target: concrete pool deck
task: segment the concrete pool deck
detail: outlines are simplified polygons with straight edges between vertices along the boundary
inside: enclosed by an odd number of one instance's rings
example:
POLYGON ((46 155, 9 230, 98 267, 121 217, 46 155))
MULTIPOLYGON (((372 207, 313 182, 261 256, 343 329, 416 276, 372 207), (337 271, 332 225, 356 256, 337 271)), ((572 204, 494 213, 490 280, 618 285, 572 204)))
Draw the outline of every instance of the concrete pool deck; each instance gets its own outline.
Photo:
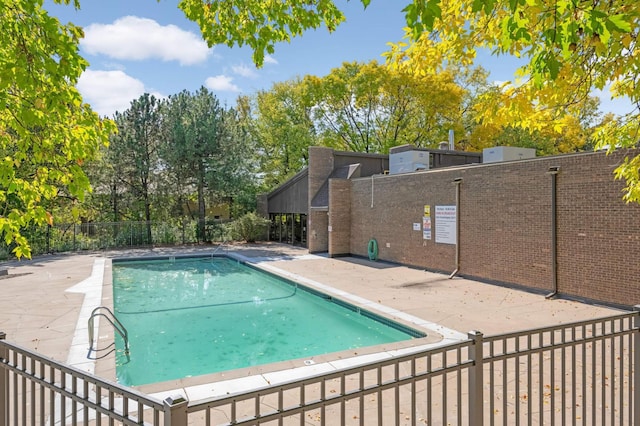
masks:
MULTIPOLYGON (((307 249, 272 243, 229 245, 218 251, 240 256, 262 268, 293 278, 327 286, 335 290, 386 308, 391 312, 400 312, 439 327, 444 335, 450 330, 456 336, 464 336, 468 331, 478 330, 488 335, 615 315, 618 310, 561 299, 547 300, 541 295, 460 278, 448 279, 447 275, 381 262, 371 262, 365 259, 349 257, 331 259, 323 256, 308 255, 307 249)), ((88 345, 85 316, 95 307, 109 301, 111 288, 101 284, 110 278, 110 258, 119 257, 194 254, 210 254, 215 246, 144 249, 45 256, 21 262, 8 262, 9 275, 0 278, 0 331, 7 333, 7 340, 62 362, 72 363, 85 371, 93 372, 94 364, 86 360, 88 345)), ((97 374, 111 381, 113 368, 96 368, 97 374)), ((198 399, 198 386, 193 386, 189 399, 198 399)), ((230 383, 222 392, 234 391, 236 382, 230 383)), ((141 390, 162 393, 162 388, 141 390)), ((243 384, 248 385, 254 378, 246 377, 243 384)))

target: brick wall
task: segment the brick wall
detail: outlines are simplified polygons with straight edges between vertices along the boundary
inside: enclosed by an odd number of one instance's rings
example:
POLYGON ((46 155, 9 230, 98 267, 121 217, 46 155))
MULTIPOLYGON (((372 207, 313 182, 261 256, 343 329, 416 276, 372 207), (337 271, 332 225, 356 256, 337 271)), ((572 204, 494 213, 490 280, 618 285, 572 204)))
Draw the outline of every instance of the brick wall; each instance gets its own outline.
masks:
POLYGON ((567 158, 558 177, 558 250, 559 258, 558 275, 562 290, 578 296, 630 305, 640 303, 640 206, 636 204, 627 204, 621 200, 623 185, 622 181, 613 181, 612 172, 622 159, 623 155, 607 156, 595 154, 585 158, 575 157, 567 158))
POLYGON ((614 180, 612 172, 625 154, 587 153, 457 168, 452 168, 390 176, 380 175, 351 181, 351 202, 348 208, 341 203, 329 204, 333 231, 331 238, 349 238, 351 254, 367 256, 368 240, 377 238, 380 259, 446 272, 455 270, 455 245, 434 242, 438 225, 435 219, 435 206, 456 205, 454 179, 462 178, 459 209, 460 229, 460 274, 489 281, 522 286, 548 293, 553 287, 552 266, 551 194, 553 182, 548 169, 554 166, 561 167, 557 179, 557 217, 558 289, 561 294, 628 306, 640 303, 640 206, 621 201, 623 182, 614 180), (429 206, 433 232, 430 240, 423 239, 422 224, 425 204, 429 206), (340 217, 348 210, 350 226, 339 226, 340 217))
POLYGON ((413 230, 413 223, 422 223, 425 205, 429 205, 433 211, 435 205, 455 205, 455 185, 451 183, 457 173, 433 171, 428 175, 436 178, 426 178, 426 173, 417 173, 402 175, 381 175, 353 181, 351 211, 351 253, 366 256, 369 239, 377 239, 380 259, 389 260, 409 265, 422 266, 444 271, 455 269, 455 245, 436 244, 431 240, 423 240, 422 230, 413 230))
POLYGON ((325 210, 310 210, 307 217, 308 235, 308 242, 307 244, 309 253, 320 253, 328 251, 328 212, 325 210))
POLYGON ((351 186, 349 181, 344 179, 330 179, 329 184, 329 205, 336 208, 330 208, 328 219, 328 225, 329 227, 328 240, 329 253, 333 256, 346 255, 350 254, 350 236, 349 234, 351 226, 351 186))
POLYGON ((548 173, 550 165, 547 160, 539 161, 524 161, 481 166, 474 170, 470 170, 461 187, 461 272, 468 275, 552 291, 551 232, 551 177, 548 173))
MULTIPOLYGON (((309 147, 309 154, 308 193, 308 205, 311 206, 311 202, 318 191, 326 181, 333 171, 334 167, 334 157, 333 150, 329 148, 319 147, 309 147)), ((328 250, 328 237, 327 233, 328 223, 327 210, 314 210, 309 207, 307 228, 308 226, 308 249, 310 253, 325 252, 328 250)))

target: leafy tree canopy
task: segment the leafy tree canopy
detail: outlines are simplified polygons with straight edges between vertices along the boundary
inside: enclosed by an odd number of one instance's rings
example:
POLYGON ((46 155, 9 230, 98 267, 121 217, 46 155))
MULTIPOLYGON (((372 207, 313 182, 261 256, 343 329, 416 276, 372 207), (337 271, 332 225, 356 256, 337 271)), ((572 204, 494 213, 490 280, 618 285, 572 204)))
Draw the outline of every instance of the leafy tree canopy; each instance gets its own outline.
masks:
POLYGON ((316 145, 318 140, 313 124, 311 107, 306 100, 305 88, 300 79, 274 83, 271 89, 259 91, 251 97, 245 96, 239 99, 239 110, 246 119, 248 135, 254 140, 258 148, 256 153, 262 178, 264 189, 271 190, 301 170, 307 163, 309 146, 316 145))
POLYGON ((465 91, 455 81, 449 72, 441 72, 433 75, 421 76, 396 71, 372 61, 368 63, 344 63, 324 77, 307 76, 304 80, 308 101, 314 113, 315 123, 323 145, 349 151, 387 153, 390 147, 408 143, 421 147, 436 146, 439 141, 446 140, 448 129, 452 128, 458 120, 460 105, 465 91))
MULTIPOLYGON (((91 185, 81 167, 85 161, 94 157, 101 143, 106 143, 114 127, 112 122, 100 119, 83 100, 74 86, 88 63, 78 54, 78 43, 83 30, 71 24, 64 25, 43 10, 42 1, 18 0, 0 0, 0 103, 3 107, 0 111, 0 233, 6 244, 14 246, 13 252, 17 257, 30 256, 30 248, 21 231, 31 224, 53 223, 54 218, 49 208, 52 200, 61 196, 82 200, 91 185)), ((55 2, 69 4, 69 0, 58 0, 55 2)))
MULTIPOLYGON (((636 106, 640 101, 640 87, 638 83, 640 59, 637 49, 640 6, 638 2, 615 1, 543 0, 461 0, 429 1, 415 0, 406 7, 409 38, 416 41, 407 45, 397 44, 389 56, 399 67, 408 67, 419 72, 430 72, 451 62, 467 64, 472 61, 478 48, 488 49, 496 55, 509 54, 529 60, 518 72, 518 81, 503 85, 500 98, 477 104, 482 122, 522 128, 536 134, 551 126, 557 134, 571 128, 569 114, 579 118, 593 90, 611 88, 613 96, 627 96, 636 106)), ((613 149, 637 146, 640 121, 637 107, 624 116, 606 121, 595 130, 595 147, 613 149)), ((628 201, 640 201, 639 156, 628 158, 616 171, 616 177, 626 179, 627 185, 624 198, 628 201)))
MULTIPOLYGON (((485 106, 480 119, 500 125, 516 126, 535 132, 552 121, 559 132, 566 121, 565 115, 586 99, 592 90, 610 87, 614 96, 626 96, 637 106, 640 101, 640 56, 637 49, 639 33, 640 2, 620 0, 413 0, 405 6, 408 43, 397 43, 389 54, 390 62, 405 70, 424 75, 452 64, 470 65, 475 57, 477 49, 485 48, 497 55, 508 54, 525 58, 528 62, 518 71, 521 80, 503 87, 501 100, 485 106)), ((203 2, 199 0, 182 0, 180 6, 189 18, 199 23, 205 39, 211 44, 248 45, 253 48, 255 64, 261 65, 265 54, 273 51, 275 42, 286 41, 307 29, 325 26, 330 32, 345 19, 332 0, 289 0, 285 1, 231 0, 220 2, 203 2)), ((637 146, 640 118, 637 108, 626 115, 607 122, 596 131, 596 147, 621 148, 637 146)), ((640 157, 629 158, 616 171, 617 176, 627 180, 625 199, 640 202, 640 157)), ((371 0, 361 0, 365 8, 371 0)))
MULTIPOLYGON (((291 37, 300 36, 306 29, 315 29, 325 25, 331 32, 345 19, 343 14, 331 0, 295 0, 291 1, 271 0, 240 0, 224 1, 180 0, 179 7, 188 18, 199 25, 204 38, 210 46, 218 44, 225 44, 231 47, 247 45, 252 48, 254 61, 260 67, 263 63, 265 53, 273 53, 276 42, 290 41, 291 37)), ((371 0, 361 0, 366 7, 371 0)))

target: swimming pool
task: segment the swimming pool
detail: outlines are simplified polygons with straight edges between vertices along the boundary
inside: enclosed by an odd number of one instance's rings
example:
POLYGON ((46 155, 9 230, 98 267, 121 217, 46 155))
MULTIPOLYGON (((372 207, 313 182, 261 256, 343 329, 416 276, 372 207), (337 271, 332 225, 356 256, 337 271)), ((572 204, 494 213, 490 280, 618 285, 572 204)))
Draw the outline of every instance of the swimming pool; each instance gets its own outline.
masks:
POLYGON ((122 340, 117 339, 116 374, 118 382, 127 385, 140 385, 317 355, 421 337, 425 334, 323 294, 307 286, 300 285, 225 257, 113 261, 114 312, 129 332, 130 354, 125 356, 122 340))

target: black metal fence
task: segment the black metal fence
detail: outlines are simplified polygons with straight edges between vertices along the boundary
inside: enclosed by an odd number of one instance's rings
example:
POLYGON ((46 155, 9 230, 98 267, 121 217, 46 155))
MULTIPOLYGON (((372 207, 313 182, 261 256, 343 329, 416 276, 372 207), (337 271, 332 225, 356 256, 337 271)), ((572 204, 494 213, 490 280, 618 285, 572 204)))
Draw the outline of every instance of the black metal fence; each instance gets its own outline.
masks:
MULTIPOLYGON (((179 245, 203 242, 215 242, 224 241, 227 231, 224 221, 206 221, 204 235, 199 235, 197 219, 171 222, 150 222, 142 221, 120 222, 95 222, 76 224, 57 224, 53 226, 42 226, 29 228, 24 233, 30 244, 32 251, 32 255, 89 250, 102 250, 118 248, 179 245)), ((0 249, 0 258, 11 258, 13 246, 5 246, 0 249)))

